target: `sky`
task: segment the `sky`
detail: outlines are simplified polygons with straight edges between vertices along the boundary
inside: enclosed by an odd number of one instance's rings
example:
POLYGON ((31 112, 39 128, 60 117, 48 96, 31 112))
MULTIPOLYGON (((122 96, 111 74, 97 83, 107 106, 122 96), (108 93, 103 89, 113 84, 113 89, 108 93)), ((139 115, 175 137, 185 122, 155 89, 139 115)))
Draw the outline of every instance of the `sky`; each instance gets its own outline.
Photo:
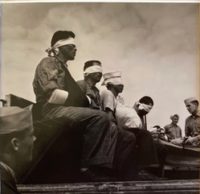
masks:
POLYGON ((58 30, 72 30, 76 35, 77 54, 75 60, 69 63, 69 68, 75 80, 79 80, 83 78, 83 65, 85 61, 92 59, 100 60, 102 62, 104 73, 112 71, 121 71, 123 80, 125 87, 123 93, 124 98, 127 105, 132 106, 141 96, 148 95, 152 97, 155 105, 148 117, 148 127, 150 128, 156 125, 163 126, 170 123, 170 115, 179 113, 180 119, 179 125, 183 128, 185 119, 189 114, 184 105, 183 99, 193 96, 199 97, 199 76, 198 45, 199 41, 198 36, 198 4, 182 3, 24 3, 20 4, 3 4, 2 8, 1 21, 1 99, 7 94, 11 93, 35 102, 35 97, 32 87, 32 82, 36 67, 42 58, 46 56, 45 50, 49 47, 51 38, 54 32, 58 30))

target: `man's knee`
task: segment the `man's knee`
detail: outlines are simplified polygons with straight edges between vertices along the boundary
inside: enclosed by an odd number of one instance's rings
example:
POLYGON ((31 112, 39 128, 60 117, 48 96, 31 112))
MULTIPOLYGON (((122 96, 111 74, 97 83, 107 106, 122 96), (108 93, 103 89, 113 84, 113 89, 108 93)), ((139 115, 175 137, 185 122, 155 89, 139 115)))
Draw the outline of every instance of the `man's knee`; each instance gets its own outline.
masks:
POLYGON ((103 122, 108 123, 110 122, 108 116, 105 112, 101 111, 95 111, 94 115, 95 117, 103 122))
POLYGON ((152 138, 152 136, 150 132, 146 130, 142 130, 144 129, 140 130, 139 135, 140 133, 140 136, 148 138, 152 138))
POLYGON ((135 134, 128 131, 121 130, 120 132, 120 136, 122 137, 125 142, 135 144, 136 142, 136 138, 135 134))

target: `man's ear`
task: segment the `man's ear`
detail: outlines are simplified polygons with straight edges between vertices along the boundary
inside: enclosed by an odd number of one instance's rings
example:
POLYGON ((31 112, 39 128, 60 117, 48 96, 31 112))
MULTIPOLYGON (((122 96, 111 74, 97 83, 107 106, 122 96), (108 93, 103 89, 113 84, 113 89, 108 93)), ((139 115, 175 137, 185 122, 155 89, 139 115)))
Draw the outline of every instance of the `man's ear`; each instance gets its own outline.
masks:
POLYGON ((135 105, 138 109, 140 105, 140 103, 141 102, 137 101, 136 100, 135 105))
POLYGON ((18 138, 15 137, 11 139, 11 143, 12 147, 15 151, 18 151, 20 144, 20 142, 18 138))
POLYGON ((60 51, 60 49, 59 48, 55 48, 54 51, 56 55, 58 55, 60 51))
POLYGON ((112 83, 108 82, 106 85, 106 86, 109 91, 112 87, 113 86, 112 83))

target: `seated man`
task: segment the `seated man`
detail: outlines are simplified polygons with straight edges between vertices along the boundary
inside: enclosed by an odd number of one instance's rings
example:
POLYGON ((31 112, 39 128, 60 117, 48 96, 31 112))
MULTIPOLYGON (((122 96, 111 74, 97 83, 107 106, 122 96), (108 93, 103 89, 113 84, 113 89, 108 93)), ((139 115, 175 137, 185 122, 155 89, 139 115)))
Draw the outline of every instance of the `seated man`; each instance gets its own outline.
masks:
POLYGON ((170 140, 177 138, 181 138, 182 136, 181 128, 177 125, 177 124, 179 120, 179 116, 176 114, 175 114, 170 117, 170 118, 172 122, 164 127, 166 135, 167 135, 168 139, 168 141, 172 141, 170 140))
POLYGON ((102 69, 101 62, 97 60, 92 60, 85 62, 83 70, 84 72, 84 80, 77 81, 77 83, 81 89, 91 100, 90 107, 96 109, 100 109, 100 96, 98 88, 96 86, 97 83, 100 82, 100 81, 102 77, 102 69))
POLYGON ((5 194, 19 194, 17 189, 16 184, 17 179, 19 179, 26 169, 26 164, 32 160, 33 143, 36 138, 33 136, 33 132, 32 119, 31 113, 29 110, 25 110, 17 107, 4 107, 0 109, 0 182, 1 186, 0 187, 1 191, 0 193, 5 194))
POLYGON ((146 96, 142 97, 138 102, 136 102, 133 108, 127 107, 121 103, 122 99, 118 100, 118 94, 123 91, 123 84, 121 78, 120 72, 112 72, 110 73, 104 74, 104 82, 107 88, 107 90, 102 91, 101 96, 102 106, 104 111, 108 113, 110 117, 117 120, 118 126, 135 134, 136 138, 136 142, 138 146, 138 150, 137 161, 139 166, 142 167, 147 166, 151 164, 157 164, 157 156, 151 134, 146 130, 146 121, 145 116, 149 113, 153 106, 153 101, 150 97, 146 96))
MULTIPOLYGON (((114 167, 117 175, 119 179, 123 179, 130 180, 134 178, 135 178, 136 174, 134 163, 135 141, 135 136, 131 133, 127 131, 123 131, 118 129, 116 125, 115 121, 111 122, 111 126, 113 133, 113 138, 116 137, 117 143, 115 155, 114 160, 114 167), (116 136, 116 133, 118 133, 118 136, 116 136)), ((90 107, 93 108, 98 109, 102 109, 100 102, 100 96, 99 91, 96 86, 96 85, 100 80, 102 76, 102 66, 100 61, 94 60, 89 60, 91 61, 87 61, 84 65, 84 80, 79 81, 77 82, 84 93, 85 94, 90 97, 90 98, 92 102, 90 107)), ((112 118, 111 121, 113 121, 112 118)))
POLYGON ((40 106, 42 118, 48 120, 54 120, 58 125, 63 126, 68 125, 71 130, 72 130, 78 127, 81 128, 80 134, 82 138, 82 154, 81 169, 87 169, 93 167, 93 166, 105 168, 112 168, 115 149, 115 146, 110 129, 110 124, 107 115, 101 111, 88 109, 89 103, 89 99, 81 90, 71 75, 68 69, 67 62, 74 59, 77 49, 75 43, 75 34, 70 31, 58 31, 54 33, 51 42, 51 48, 47 50, 49 54, 49 56, 41 60, 35 72, 35 78, 34 76, 33 86, 36 97, 37 104, 40 106))
POLYGON ((192 97, 184 100, 185 105, 188 111, 191 115, 186 119, 185 124, 185 137, 183 138, 178 138, 171 141, 173 144, 180 145, 191 145, 195 147, 199 147, 200 145, 200 113, 198 108, 199 106, 199 102, 196 98, 192 97))

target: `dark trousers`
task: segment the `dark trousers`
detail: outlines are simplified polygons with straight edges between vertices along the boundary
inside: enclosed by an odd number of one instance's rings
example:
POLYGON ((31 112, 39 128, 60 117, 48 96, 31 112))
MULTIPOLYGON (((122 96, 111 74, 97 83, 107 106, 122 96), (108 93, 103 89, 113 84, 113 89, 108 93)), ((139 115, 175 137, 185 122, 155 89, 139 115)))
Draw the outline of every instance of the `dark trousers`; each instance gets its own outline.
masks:
POLYGON ((112 168, 114 156, 115 148, 117 140, 117 131, 112 129, 110 126, 110 122, 107 116, 104 112, 87 108, 72 107, 68 107, 48 104, 43 107, 42 115, 44 119, 51 119, 55 120, 58 124, 63 125, 68 125, 70 129, 75 129, 76 127, 81 128, 80 132, 82 136, 82 167, 97 166, 112 168))
POLYGON ((137 150, 137 165, 142 168, 144 167, 148 167, 150 165, 158 164, 158 159, 157 154, 156 147, 154 143, 153 139, 150 132, 146 130, 142 129, 132 129, 131 131, 135 134, 136 138, 137 150))
POLYGON ((128 131, 123 130, 119 129, 119 133, 118 136, 116 149, 114 161, 114 167, 116 171, 117 177, 122 180, 133 180, 137 175, 136 155, 136 139, 134 134, 128 131))

